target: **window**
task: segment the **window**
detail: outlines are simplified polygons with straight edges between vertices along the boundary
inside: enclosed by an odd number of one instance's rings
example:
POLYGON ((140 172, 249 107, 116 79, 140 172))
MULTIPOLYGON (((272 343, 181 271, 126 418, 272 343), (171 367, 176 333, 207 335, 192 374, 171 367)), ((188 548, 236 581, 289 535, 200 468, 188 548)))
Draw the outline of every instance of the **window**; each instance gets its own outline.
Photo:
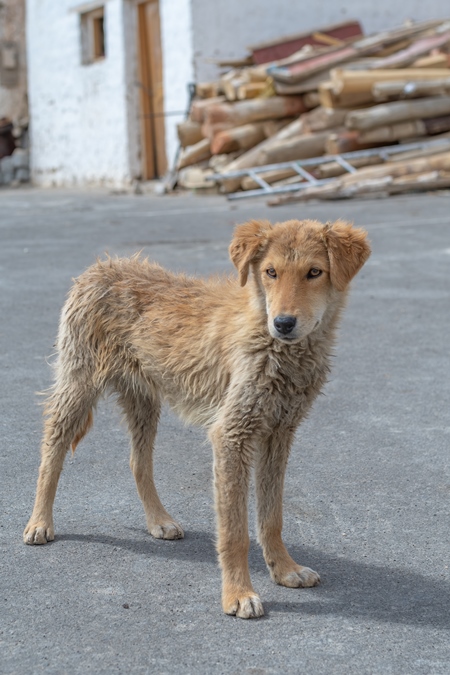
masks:
POLYGON ((82 63, 85 65, 104 59, 106 55, 105 48, 105 36, 104 7, 100 7, 90 11, 80 14, 81 32, 81 49, 82 63))

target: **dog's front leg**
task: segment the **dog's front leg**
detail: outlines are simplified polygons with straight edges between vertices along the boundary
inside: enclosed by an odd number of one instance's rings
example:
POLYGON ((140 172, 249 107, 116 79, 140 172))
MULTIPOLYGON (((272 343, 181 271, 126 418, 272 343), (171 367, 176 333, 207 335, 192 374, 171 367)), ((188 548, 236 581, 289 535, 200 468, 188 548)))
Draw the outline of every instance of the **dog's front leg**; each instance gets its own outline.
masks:
POLYGON ((281 532, 283 523, 282 508, 282 500, 285 472, 294 431, 279 426, 259 449, 255 457, 255 479, 257 499, 258 525, 258 531, 259 541, 263 549, 264 557, 272 578, 278 584, 289 587, 309 587, 317 585, 320 581, 319 575, 308 567, 304 567, 296 563, 289 554, 282 540, 281 532))
POLYGON ((222 604, 224 612, 242 618, 253 618, 262 616, 264 612, 260 599, 253 589, 249 574, 248 563, 249 540, 248 529, 247 503, 250 471, 253 452, 249 441, 243 440, 243 429, 217 424, 211 430, 210 435, 214 452, 214 474, 215 502, 218 521, 218 536, 217 547, 222 574, 222 604))

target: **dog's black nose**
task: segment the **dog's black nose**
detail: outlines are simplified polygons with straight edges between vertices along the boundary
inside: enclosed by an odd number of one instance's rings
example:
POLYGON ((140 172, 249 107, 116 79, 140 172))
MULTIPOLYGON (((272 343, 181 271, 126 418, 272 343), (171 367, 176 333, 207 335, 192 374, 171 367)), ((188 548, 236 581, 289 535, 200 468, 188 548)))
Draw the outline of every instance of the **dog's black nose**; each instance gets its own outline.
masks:
POLYGON ((292 316, 285 316, 279 315, 274 320, 274 325, 278 332, 285 335, 289 334, 294 328, 296 324, 296 318, 292 316))

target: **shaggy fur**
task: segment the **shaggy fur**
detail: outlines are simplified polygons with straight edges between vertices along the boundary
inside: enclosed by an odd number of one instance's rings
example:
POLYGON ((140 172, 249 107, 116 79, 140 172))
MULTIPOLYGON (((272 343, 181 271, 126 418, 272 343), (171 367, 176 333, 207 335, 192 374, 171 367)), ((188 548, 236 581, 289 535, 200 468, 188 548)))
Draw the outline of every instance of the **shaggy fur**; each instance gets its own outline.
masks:
POLYGON ((138 257, 97 262, 76 280, 62 312, 57 345, 56 382, 46 404, 46 418, 35 508, 23 535, 26 544, 43 544, 54 539, 52 508, 62 464, 70 445, 73 449, 92 425, 92 411, 104 390, 117 391, 131 434, 131 465, 144 508, 149 532, 156 538, 175 539, 183 537, 183 531, 162 506, 153 481, 152 452, 162 401, 168 402, 186 422, 207 426, 214 453, 214 482, 218 529, 217 547, 223 580, 223 611, 245 618, 263 616, 263 607, 252 586, 248 568, 247 492, 251 467, 255 469, 259 541, 273 581, 288 587, 310 587, 319 583, 319 574, 294 562, 282 542, 282 495, 285 470, 294 433, 326 381, 335 332, 350 281, 371 254, 365 232, 340 221, 324 225, 315 221, 290 221, 273 226, 268 222, 253 221, 237 227, 229 250, 240 280, 204 280, 171 273, 138 257))

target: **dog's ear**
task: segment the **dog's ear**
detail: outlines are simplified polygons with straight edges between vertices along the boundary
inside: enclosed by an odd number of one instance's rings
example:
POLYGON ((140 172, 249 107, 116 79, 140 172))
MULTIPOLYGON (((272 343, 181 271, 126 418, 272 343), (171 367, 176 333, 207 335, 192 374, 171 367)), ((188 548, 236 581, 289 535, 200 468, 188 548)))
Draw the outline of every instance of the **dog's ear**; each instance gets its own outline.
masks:
POLYGON ((370 246, 367 237, 367 231, 355 228, 350 224, 339 220, 332 224, 328 223, 325 227, 324 237, 330 261, 330 278, 333 285, 338 291, 343 291, 351 280, 361 268, 369 257, 371 252, 370 246))
POLYGON ((240 285, 244 286, 247 282, 250 264, 258 259, 266 248, 270 231, 273 226, 267 221, 252 221, 237 226, 235 230, 233 239, 229 248, 230 257, 239 272, 239 277, 240 285))

